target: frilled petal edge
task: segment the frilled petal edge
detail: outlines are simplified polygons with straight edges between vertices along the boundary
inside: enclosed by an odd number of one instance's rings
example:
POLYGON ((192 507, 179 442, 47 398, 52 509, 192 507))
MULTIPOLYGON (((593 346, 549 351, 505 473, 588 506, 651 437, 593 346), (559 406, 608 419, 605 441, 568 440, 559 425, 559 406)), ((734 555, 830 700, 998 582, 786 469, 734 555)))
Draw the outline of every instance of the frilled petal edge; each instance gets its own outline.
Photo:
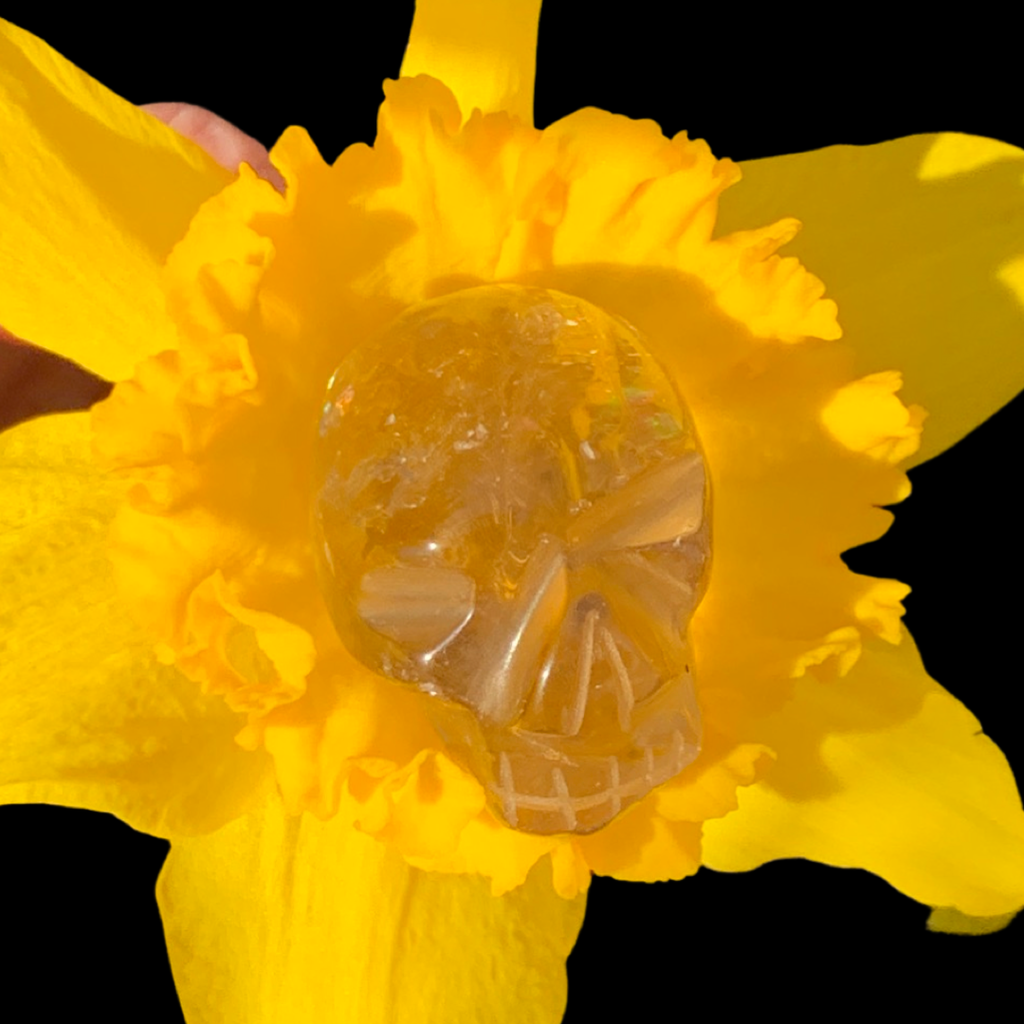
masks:
POLYGON ((842 145, 742 163, 743 186, 722 195, 717 229, 723 233, 786 215, 801 221, 800 258, 812 272, 824 278, 839 308, 844 337, 855 351, 859 376, 898 369, 904 377, 903 401, 921 405, 930 413, 919 450, 904 465, 908 469, 944 451, 997 411, 1024 387, 1024 150, 993 139, 956 133, 912 136, 867 147, 842 145))
POLYGON ((159 664, 116 590, 103 544, 120 495, 119 486, 95 470, 89 448, 89 415, 77 413, 32 420, 0 435, 0 649, 0 803, 52 803, 113 813, 136 829, 169 838, 213 830, 248 807, 271 761, 265 751, 245 752, 232 740, 245 719, 227 709, 219 698, 207 697, 175 668, 159 664))

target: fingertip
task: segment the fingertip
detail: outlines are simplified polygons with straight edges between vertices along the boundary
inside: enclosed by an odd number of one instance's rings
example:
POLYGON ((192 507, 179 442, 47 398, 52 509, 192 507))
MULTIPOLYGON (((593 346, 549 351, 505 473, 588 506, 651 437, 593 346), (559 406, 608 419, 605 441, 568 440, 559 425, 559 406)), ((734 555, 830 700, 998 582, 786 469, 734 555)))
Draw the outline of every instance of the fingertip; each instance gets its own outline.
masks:
POLYGON ((139 106, 182 135, 199 145, 219 164, 233 173, 237 173, 241 163, 247 163, 259 176, 273 185, 283 195, 286 187, 285 179, 271 163, 268 150, 257 140, 226 120, 206 109, 195 105, 179 102, 158 102, 139 106))
POLYGON ((261 178, 269 182, 280 193, 284 196, 286 189, 286 182, 283 176, 271 162, 268 153, 264 150, 264 157, 256 162, 249 162, 253 169, 261 178))

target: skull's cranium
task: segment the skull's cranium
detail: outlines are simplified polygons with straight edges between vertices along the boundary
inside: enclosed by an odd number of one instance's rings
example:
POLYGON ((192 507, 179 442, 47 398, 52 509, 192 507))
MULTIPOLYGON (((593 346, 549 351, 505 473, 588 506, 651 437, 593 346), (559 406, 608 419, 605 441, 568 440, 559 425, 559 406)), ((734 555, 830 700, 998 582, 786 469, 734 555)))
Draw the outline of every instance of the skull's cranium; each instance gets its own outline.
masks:
POLYGON ((333 375, 320 422, 314 523, 324 593, 340 636, 354 655, 374 670, 430 693, 434 720, 452 755, 481 780, 497 813, 512 827, 531 833, 592 832, 693 761, 700 749, 700 722, 687 629, 705 587, 710 558, 709 487, 698 439, 683 400, 629 326, 582 300, 542 289, 495 285, 470 289, 409 309, 375 344, 352 352, 333 375))

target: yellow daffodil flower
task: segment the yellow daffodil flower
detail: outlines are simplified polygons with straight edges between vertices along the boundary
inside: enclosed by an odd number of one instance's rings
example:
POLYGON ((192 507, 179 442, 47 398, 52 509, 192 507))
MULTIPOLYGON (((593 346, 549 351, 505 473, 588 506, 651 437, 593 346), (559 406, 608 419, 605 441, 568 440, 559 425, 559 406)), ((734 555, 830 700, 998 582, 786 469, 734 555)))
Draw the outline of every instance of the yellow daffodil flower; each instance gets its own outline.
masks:
MULTIPOLYGON (((798 857, 871 871, 931 910, 930 929, 976 935, 1005 927, 1024 903, 1024 810, 1008 763, 968 710, 928 676, 901 618, 907 586, 850 572, 839 555, 882 535, 909 489, 906 471, 952 446, 1024 386, 1022 150, 985 138, 947 133, 734 164, 683 134, 667 140, 655 125, 585 108, 540 131, 531 124, 539 0, 425 0, 418 8, 400 80, 386 83, 376 140, 326 165, 305 130, 289 128, 270 152, 283 192, 244 165, 236 177, 159 120, 113 95, 29 33, 0 20, 0 326, 114 383, 111 396, 89 410, 31 419, 0 434, 0 735, 0 803, 53 803, 108 812, 173 844, 157 890, 176 985, 189 1022, 559 1021, 566 1006, 565 962, 580 929, 591 874, 649 883, 798 857), (309 508, 329 487, 316 461, 350 458, 338 415, 358 423, 360 388, 401 361, 409 324, 436 328, 436 310, 486 336, 482 318, 579 325, 617 343, 541 341, 593 377, 570 404, 550 403, 582 450, 559 455, 571 510, 560 509, 518 578, 492 629, 508 641, 441 680, 468 689, 455 701, 437 680, 401 676, 393 657, 439 627, 454 635, 484 606, 479 575, 430 563, 428 578, 384 562, 363 573, 362 548, 334 544, 362 512, 353 502, 317 542, 309 508), (541 798, 504 775, 518 714, 501 707, 536 615, 568 622, 566 566, 608 588, 577 617, 579 698, 552 733, 588 737, 590 669, 600 661, 625 740, 636 739, 632 688, 646 648, 607 611, 626 608, 637 633, 654 633, 665 594, 690 593, 669 648, 693 701, 671 706, 694 728, 666 780, 649 764, 604 749, 616 778, 583 795, 568 767, 541 798), (658 395, 645 443, 658 457, 590 502, 580 461, 640 444, 621 417, 658 395), (930 296, 955 294, 959 320, 934 318, 930 296), (627 352, 641 384, 612 395, 627 352), (362 580, 340 588, 333 553, 362 580), (689 552, 685 567, 659 562, 664 547, 689 552), (978 225, 969 251, 948 243, 978 225), (632 763, 648 788, 619 780, 632 763)), ((441 371, 415 379, 422 430, 444 430, 441 371)), ((478 402, 492 390, 497 358, 457 378, 478 402)), ((539 519, 535 475, 523 469, 517 495, 539 519)), ((490 486, 480 475, 461 486, 457 515, 490 486)), ((473 557, 497 565, 501 549, 482 545, 473 557)), ((581 740, 564 763, 594 754, 581 740)))

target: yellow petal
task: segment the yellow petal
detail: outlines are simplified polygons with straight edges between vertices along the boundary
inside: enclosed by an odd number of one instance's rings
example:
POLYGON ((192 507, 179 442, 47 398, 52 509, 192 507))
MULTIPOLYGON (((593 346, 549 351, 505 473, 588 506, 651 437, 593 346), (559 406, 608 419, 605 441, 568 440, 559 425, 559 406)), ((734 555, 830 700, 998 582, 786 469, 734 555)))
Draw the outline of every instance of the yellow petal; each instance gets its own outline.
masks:
POLYGON ((0 19, 0 136, 3 140, 3 174, 0 180, 0 220, 3 242, 0 252, 0 324, 16 335, 63 356, 112 381, 128 378, 139 358, 176 345, 173 326, 165 314, 160 284, 161 266, 172 246, 185 232, 198 206, 233 178, 198 147, 153 117, 112 93, 32 35, 0 19))
POLYGON ((467 0, 418 0, 401 72, 403 78, 426 74, 441 80, 454 92, 464 119, 468 118, 475 108, 487 113, 505 111, 532 125, 537 39, 541 0, 490 0, 486 4, 467 0))
POLYGON ((0 803, 44 802, 110 812, 142 831, 167 837, 210 831, 241 812, 270 764, 266 752, 243 752, 232 740, 245 718, 229 712, 218 698, 202 698, 196 686, 175 669, 159 665, 116 591, 103 545, 120 492, 91 465, 87 412, 35 419, 0 435, 0 667, 0 803))
POLYGON ((845 679, 822 683, 808 675, 797 683, 791 703, 764 723, 763 738, 778 754, 777 764, 767 779, 739 792, 739 810, 704 826, 705 864, 720 871, 748 870, 775 858, 804 857, 837 866, 867 868, 916 901, 935 907, 952 908, 972 917, 996 917, 1024 907, 1024 810, 1007 760, 963 705, 927 676, 911 638, 906 634, 898 647, 877 639, 866 640, 861 660, 845 679))
POLYGON ((790 215, 804 224, 795 251, 812 272, 827 281, 830 295, 838 304, 844 335, 855 351, 859 375, 899 371, 905 380, 902 398, 929 411, 920 449, 904 464, 907 469, 942 452, 990 416, 1024 387, 1024 150, 991 139, 952 133, 914 136, 871 146, 843 146, 743 163, 743 186, 728 191, 721 198, 718 227, 720 233, 790 215))
POLYGON ((340 815, 325 823, 310 815, 289 817, 272 794, 261 811, 233 822, 211 836, 175 842, 158 882, 157 893, 177 989, 187 1020, 255 1024, 310 1024, 316 1022, 375 1024, 406 1022, 558 1024, 566 1006, 565 962, 583 920, 585 896, 567 901, 554 893, 550 870, 540 865, 520 889, 495 898, 484 878, 423 872, 406 864, 394 848, 353 830, 340 815))
POLYGON ((929 930, 951 934, 976 935, 991 934, 1007 927, 1016 915, 1016 912, 990 917, 972 917, 964 914, 953 908, 935 908, 929 916, 927 926, 929 930))

